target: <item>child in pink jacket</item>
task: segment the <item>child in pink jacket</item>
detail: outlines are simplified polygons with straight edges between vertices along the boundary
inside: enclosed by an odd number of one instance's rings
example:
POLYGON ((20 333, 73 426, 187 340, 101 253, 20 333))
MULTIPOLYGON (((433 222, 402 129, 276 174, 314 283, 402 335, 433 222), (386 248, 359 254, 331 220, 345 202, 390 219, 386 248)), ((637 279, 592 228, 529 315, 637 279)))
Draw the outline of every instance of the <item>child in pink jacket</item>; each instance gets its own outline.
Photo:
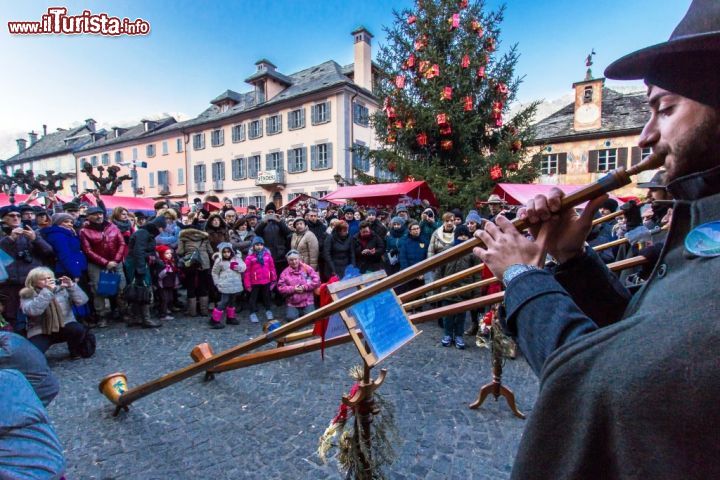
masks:
POLYGON ((314 297, 313 292, 315 288, 319 287, 321 283, 318 273, 310 266, 302 262, 300 254, 297 250, 290 250, 286 256, 289 265, 281 274, 278 283, 278 289, 282 295, 286 296, 286 321, 292 321, 314 310, 314 297))
POLYGON ((273 315, 271 311, 270 297, 270 293, 277 279, 277 275, 272 257, 270 252, 264 245, 264 241, 261 237, 255 236, 252 242, 251 250, 245 260, 246 268, 244 279, 244 284, 245 288, 250 294, 249 306, 250 310, 250 321, 253 323, 258 323, 257 310, 257 304, 259 296, 266 310, 265 315, 267 320, 273 320, 273 315))

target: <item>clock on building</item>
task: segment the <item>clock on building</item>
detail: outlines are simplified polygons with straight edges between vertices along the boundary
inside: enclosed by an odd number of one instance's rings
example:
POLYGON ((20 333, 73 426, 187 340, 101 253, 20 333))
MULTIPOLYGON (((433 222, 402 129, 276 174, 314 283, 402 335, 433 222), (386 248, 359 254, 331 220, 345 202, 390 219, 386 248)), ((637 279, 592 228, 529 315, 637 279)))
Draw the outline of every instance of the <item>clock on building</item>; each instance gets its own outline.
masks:
POLYGON ((583 124, 590 124, 594 123, 599 119, 600 115, 600 110, 597 105, 591 103, 587 103, 582 105, 576 110, 575 115, 577 122, 583 124))

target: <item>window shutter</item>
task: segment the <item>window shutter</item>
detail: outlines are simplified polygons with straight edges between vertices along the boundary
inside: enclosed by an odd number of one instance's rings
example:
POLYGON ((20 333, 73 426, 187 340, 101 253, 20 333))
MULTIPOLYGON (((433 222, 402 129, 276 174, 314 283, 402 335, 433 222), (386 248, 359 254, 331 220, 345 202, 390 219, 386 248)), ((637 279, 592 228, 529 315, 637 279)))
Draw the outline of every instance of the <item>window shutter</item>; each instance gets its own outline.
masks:
POLYGON ((558 173, 561 174, 567 174, 567 153, 562 153, 558 154, 558 173))
POLYGON ((270 125, 271 127, 270 120, 271 122, 271 117, 268 117, 266 120, 266 131, 269 133, 271 133, 271 130, 270 125))
POLYGON ((628 152, 628 148, 621 148, 619 149, 618 150, 618 155, 617 168, 623 167, 623 168, 627 167, 628 152))
POLYGON ((331 102, 327 101, 326 103, 325 101, 326 107, 326 117, 325 121, 328 122, 332 121, 331 120, 331 102))
MULTIPOLYGON (((219 130, 219 144, 222 145, 224 144, 224 128, 219 130)), ((224 163, 223 165, 223 171, 224 169, 224 163)))
POLYGON ((298 127, 302 129, 305 125, 305 109, 304 107, 300 109, 300 118, 298 127))
POLYGON ((238 168, 238 159, 232 159, 231 162, 231 169, 232 179, 236 181, 239 177, 238 168))
POLYGON ((317 164, 317 145, 313 145, 309 148, 311 148, 311 168, 313 169, 317 169, 318 165, 317 164))
POLYGON ((637 164, 641 161, 642 153, 642 149, 639 147, 632 147, 631 154, 631 166, 633 166, 637 164))
POLYGON ((277 124, 278 126, 277 133, 282 132, 282 114, 278 114, 278 120, 277 124))
POLYGON ((333 166, 333 156, 332 143, 327 143, 327 168, 332 168, 333 166))
POLYGON ((278 168, 279 170, 283 170, 285 169, 284 158, 284 152, 280 151, 281 152, 278 152, 279 157, 278 168))
POLYGON ((225 180, 225 163, 224 161, 220 163, 221 180, 225 180))
POLYGON ((290 149, 288 151, 287 149, 288 170, 289 173, 294 173, 295 171, 295 161, 294 150, 290 149))
POLYGON ((597 150, 593 150, 589 152, 588 163, 588 172, 591 173, 597 172, 598 159, 599 155, 599 151, 597 150))
POLYGON ((266 170, 270 170, 271 168, 271 154, 266 154, 266 170))
POLYGON ((306 171, 307 169, 307 159, 308 161, 307 152, 307 147, 302 147, 301 150, 301 157, 302 155, 301 164, 301 170, 299 171, 306 171))

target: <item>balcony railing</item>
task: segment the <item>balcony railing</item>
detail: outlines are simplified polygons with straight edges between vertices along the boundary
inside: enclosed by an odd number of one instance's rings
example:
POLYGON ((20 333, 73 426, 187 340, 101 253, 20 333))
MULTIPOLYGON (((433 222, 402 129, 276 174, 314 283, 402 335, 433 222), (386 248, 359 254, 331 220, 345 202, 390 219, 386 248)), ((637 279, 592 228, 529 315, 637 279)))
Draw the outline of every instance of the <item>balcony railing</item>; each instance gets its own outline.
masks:
POLYGON ((214 180, 213 183, 213 190, 219 192, 223 191, 223 180, 214 180))
POLYGON ((159 195, 170 195, 171 193, 171 191, 169 185, 165 184, 160 184, 162 185, 158 185, 159 195))
POLYGON ((284 169, 279 169, 277 170, 266 170, 258 172, 257 177, 255 181, 255 185, 260 186, 265 186, 286 185, 286 173, 284 169))
POLYGON ((205 182, 195 182, 195 191, 198 193, 202 193, 206 191, 205 184, 205 182))

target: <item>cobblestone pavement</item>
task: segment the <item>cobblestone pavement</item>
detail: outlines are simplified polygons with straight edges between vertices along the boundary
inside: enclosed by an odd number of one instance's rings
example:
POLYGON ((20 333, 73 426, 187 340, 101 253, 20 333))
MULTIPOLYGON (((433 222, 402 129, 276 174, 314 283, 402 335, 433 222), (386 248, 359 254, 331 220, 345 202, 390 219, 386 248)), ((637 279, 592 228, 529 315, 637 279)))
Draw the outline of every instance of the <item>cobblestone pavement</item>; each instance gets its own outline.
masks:
MULTIPOLYGON (((64 447, 68 463, 67 479, 331 479, 344 478, 333 462, 323 465, 316 453, 318 439, 336 412, 342 394, 352 385, 347 369, 359 362, 359 355, 351 343, 326 350, 324 363, 317 352, 221 374, 209 383, 198 375, 135 402, 128 412, 112 418, 112 405, 96 389, 100 379, 111 372, 126 372, 130 388, 188 364, 191 348, 207 340, 216 352, 261 334, 261 324, 250 324, 244 311, 240 325, 218 330, 210 330, 203 318, 179 318, 158 329, 127 328, 119 323, 97 332, 97 353, 92 359, 70 361, 64 346, 56 345, 48 353, 49 362, 61 381, 61 391, 49 410, 64 447)), ((491 380, 490 352, 470 344, 465 351, 440 347, 441 330, 434 321, 420 326, 424 333, 381 364, 389 373, 379 392, 395 405, 397 424, 404 442, 397 448, 398 458, 390 469, 390 479, 507 479, 525 422, 513 416, 504 401, 488 399, 478 411, 466 406, 476 398, 479 387, 491 380)), ((507 361, 503 380, 515 392, 519 408, 528 414, 537 395, 537 380, 523 359, 507 361)), ((282 310, 278 308, 275 318, 281 318, 282 310)))

